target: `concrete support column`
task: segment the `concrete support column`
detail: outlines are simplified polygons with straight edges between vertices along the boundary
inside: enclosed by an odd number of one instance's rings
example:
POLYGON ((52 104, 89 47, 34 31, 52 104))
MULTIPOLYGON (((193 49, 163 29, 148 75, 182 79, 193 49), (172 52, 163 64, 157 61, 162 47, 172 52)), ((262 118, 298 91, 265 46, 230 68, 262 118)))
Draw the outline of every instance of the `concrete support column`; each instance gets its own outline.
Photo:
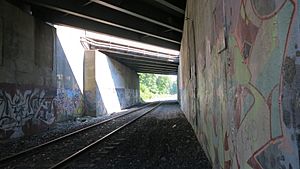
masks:
POLYGON ((85 115, 90 116, 97 116, 96 108, 97 104, 96 100, 97 92, 97 85, 95 76, 96 74, 95 60, 96 60, 95 56, 95 51, 91 50, 88 50, 84 52, 84 64, 83 68, 84 73, 83 78, 83 88, 85 100, 85 115))
POLYGON ((110 58, 106 55, 96 50, 89 50, 85 51, 84 62, 84 90, 86 110, 86 115, 93 116, 100 116, 102 115, 120 111, 121 109, 137 104, 139 101, 139 81, 137 73, 124 65, 115 60, 110 58))

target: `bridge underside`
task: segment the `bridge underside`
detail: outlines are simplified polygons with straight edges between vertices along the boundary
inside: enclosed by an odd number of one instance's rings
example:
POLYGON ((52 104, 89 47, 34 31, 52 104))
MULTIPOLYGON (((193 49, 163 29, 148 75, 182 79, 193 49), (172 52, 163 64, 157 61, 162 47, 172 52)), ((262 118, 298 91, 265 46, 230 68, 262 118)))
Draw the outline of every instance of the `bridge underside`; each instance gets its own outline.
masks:
POLYGON ((64 24, 98 32, 104 33, 137 41, 143 42, 168 48, 179 50, 181 40, 184 17, 185 1, 183 0, 172 1, 168 0, 85 0, 67 0, 59 1, 37 0, 9 0, 13 3, 17 5, 34 16, 51 23, 58 24, 64 24))
POLYGON ((158 74, 173 75, 177 75, 178 69, 178 63, 172 63, 158 59, 148 59, 142 58, 144 59, 138 59, 138 57, 133 56, 129 56, 117 54, 116 55, 112 54, 107 54, 111 57, 129 67, 139 73, 151 73, 158 74))
POLYGON ((85 37, 81 37, 81 42, 86 49, 91 50, 97 50, 116 60, 139 73, 150 73, 159 74, 176 75, 178 71, 179 59, 178 54, 171 54, 167 52, 159 52, 153 49, 147 49, 127 44, 126 45, 116 42, 112 42, 107 40, 90 38, 89 32, 87 32, 85 37))

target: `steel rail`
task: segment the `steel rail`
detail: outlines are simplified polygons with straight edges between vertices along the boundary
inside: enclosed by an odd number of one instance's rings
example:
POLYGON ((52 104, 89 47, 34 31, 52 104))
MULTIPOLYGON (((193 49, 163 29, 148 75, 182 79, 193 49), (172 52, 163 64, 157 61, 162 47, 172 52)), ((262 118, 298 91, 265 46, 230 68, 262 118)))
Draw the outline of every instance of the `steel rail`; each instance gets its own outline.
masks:
POLYGON ((48 169, 55 169, 60 168, 65 166, 75 158, 81 154, 85 152, 94 146, 98 144, 102 141, 106 139, 131 124, 145 115, 151 112, 161 105, 162 103, 160 102, 159 104, 147 111, 143 113, 137 117, 124 124, 116 129, 109 133, 97 140, 85 147, 81 149, 75 153, 69 156, 63 160, 58 163, 57 163, 48 169))
POLYGON ((13 154, 4 158, 0 159, 0 166, 5 163, 7 163, 7 162, 20 157, 26 154, 29 154, 46 146, 50 145, 63 139, 74 135, 87 130, 95 127, 113 120, 124 116, 140 110, 152 105, 156 103, 151 103, 146 105, 131 111, 129 111, 123 114, 112 117, 94 124, 80 129, 62 136, 49 141, 41 144, 37 146, 32 147, 22 151, 15 154, 13 154))

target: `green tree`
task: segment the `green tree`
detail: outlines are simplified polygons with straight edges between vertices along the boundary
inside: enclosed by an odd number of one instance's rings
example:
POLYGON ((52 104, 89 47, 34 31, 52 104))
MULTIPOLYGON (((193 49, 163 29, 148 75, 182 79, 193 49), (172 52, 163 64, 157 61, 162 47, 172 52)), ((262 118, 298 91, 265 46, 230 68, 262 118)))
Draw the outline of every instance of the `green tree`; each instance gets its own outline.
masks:
POLYGON ((170 94, 172 95, 177 94, 177 82, 175 81, 173 81, 170 88, 170 94))
POLYGON ((172 94, 176 94, 177 92, 177 86, 176 82, 177 81, 173 82, 170 77, 152 74, 141 73, 139 74, 140 86, 140 92, 141 98, 145 100, 154 98, 154 97, 162 95, 172 94))
POLYGON ((141 73, 140 75, 139 73, 140 83, 140 84, 145 86, 146 87, 150 90, 150 92, 155 94, 158 93, 158 89, 156 83, 156 78, 155 74, 151 74, 141 73))
POLYGON ((158 89, 158 93, 161 94, 169 94, 171 82, 171 79, 169 77, 165 76, 158 76, 156 80, 156 84, 158 89))
POLYGON ((153 97, 153 93, 151 93, 149 89, 144 84, 140 84, 140 97, 144 100, 151 99, 153 97))

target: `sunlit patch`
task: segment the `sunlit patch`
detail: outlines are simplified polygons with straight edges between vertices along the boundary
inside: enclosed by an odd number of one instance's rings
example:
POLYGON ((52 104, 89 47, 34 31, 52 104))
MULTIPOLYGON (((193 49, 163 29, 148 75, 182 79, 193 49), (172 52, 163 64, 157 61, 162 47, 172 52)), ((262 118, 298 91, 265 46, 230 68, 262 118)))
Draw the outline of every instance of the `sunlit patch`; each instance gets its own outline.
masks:
POLYGON ((109 65, 111 65, 111 64, 106 55, 102 53, 98 52, 96 52, 95 64, 96 66, 96 74, 95 76, 97 85, 102 98, 102 100, 106 109, 108 114, 110 114, 114 112, 117 112, 121 110, 121 108, 119 100, 117 93, 116 88, 113 77, 114 77, 114 73, 109 65))
POLYGON ((143 101, 148 102, 162 101, 166 101, 168 100, 173 101, 177 100, 177 76, 175 75, 161 75, 153 74, 141 73, 139 74, 140 82, 140 96, 143 101))

